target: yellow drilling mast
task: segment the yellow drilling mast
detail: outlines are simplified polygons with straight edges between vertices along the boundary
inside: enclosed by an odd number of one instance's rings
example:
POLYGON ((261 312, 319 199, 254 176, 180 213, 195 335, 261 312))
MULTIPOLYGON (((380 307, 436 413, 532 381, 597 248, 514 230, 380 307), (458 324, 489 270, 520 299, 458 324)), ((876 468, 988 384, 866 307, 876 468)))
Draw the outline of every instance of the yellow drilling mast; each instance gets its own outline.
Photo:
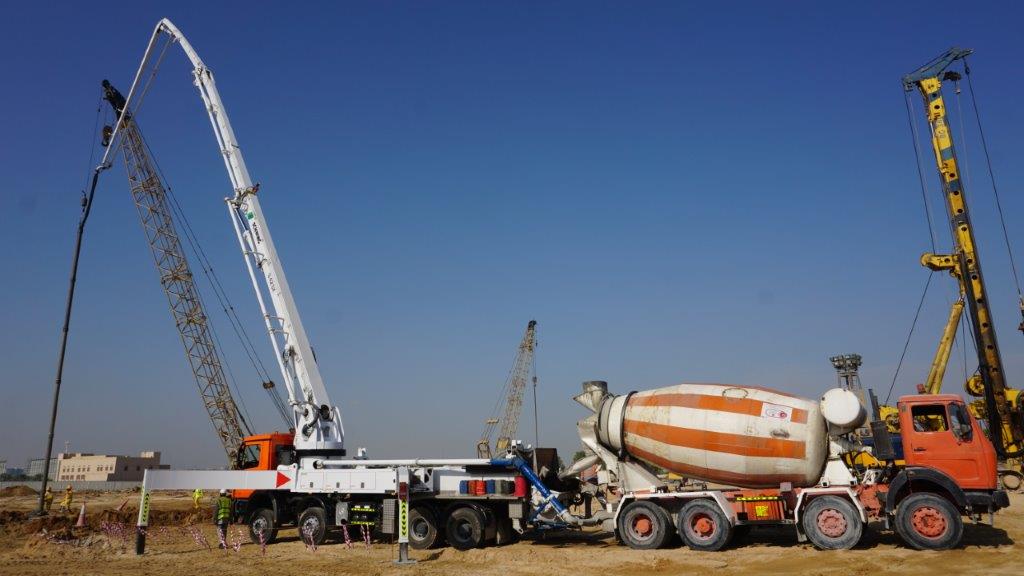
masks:
POLYGON ((960 297, 953 305, 924 388, 926 393, 939 393, 962 311, 966 305, 978 356, 978 372, 964 383, 967 393, 977 398, 971 405, 972 412, 981 420, 987 422, 989 435, 1003 464, 1000 474, 1007 488, 1018 489, 1021 483, 1021 458, 1024 448, 1024 418, 1020 401, 1020 391, 1009 387, 1006 380, 975 239, 942 91, 943 81, 959 82, 961 74, 948 68, 973 52, 968 49, 952 48, 931 62, 902 78, 905 90, 918 92, 923 99, 931 135, 932 146, 941 181, 951 228, 954 250, 952 254, 923 254, 921 264, 934 271, 947 271, 959 281, 960 297))

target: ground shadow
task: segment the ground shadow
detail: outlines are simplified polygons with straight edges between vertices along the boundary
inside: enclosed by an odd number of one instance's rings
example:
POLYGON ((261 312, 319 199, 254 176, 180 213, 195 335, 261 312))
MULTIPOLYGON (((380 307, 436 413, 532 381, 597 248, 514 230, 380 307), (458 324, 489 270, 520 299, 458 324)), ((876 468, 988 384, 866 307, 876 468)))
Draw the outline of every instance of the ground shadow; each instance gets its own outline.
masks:
MULTIPOLYGON (((524 534, 522 539, 532 544, 560 548, 581 545, 600 547, 610 547, 620 545, 612 533, 603 531, 593 532, 543 531, 524 534)), ((735 536, 726 549, 750 546, 778 547, 785 548, 812 546, 811 544, 798 542, 793 526, 753 526, 747 534, 735 536)), ((993 547, 1013 545, 1014 541, 1004 529, 984 524, 967 524, 964 528, 964 534, 961 547, 993 547)), ((894 530, 885 530, 882 522, 874 522, 865 527, 864 534, 855 549, 872 549, 879 546, 908 547, 894 530)), ((672 548, 683 546, 678 535, 674 535, 667 547, 672 548)))

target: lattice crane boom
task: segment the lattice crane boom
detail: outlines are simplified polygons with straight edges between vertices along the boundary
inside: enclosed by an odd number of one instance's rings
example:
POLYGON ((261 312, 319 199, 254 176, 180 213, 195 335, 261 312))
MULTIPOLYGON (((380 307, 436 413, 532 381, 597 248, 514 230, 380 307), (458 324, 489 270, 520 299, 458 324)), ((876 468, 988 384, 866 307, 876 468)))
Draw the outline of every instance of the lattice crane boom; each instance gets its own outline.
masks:
MULTIPOLYGON (((244 437, 252 432, 239 411, 229 388, 204 306, 174 223, 166 189, 152 160, 135 119, 129 114, 125 114, 120 125, 121 137, 119 147, 123 157, 132 195, 167 299, 205 408, 230 462, 233 462, 244 437)), ((105 97, 111 104, 116 114, 121 115, 125 101, 118 91, 105 81, 105 97)))
MULTIPOLYGON (((536 342, 535 333, 536 321, 530 320, 520 344, 506 386, 502 391, 503 396, 494 414, 503 413, 502 418, 490 417, 485 422, 485 429, 476 447, 479 457, 491 457, 490 439, 496 427, 500 424, 498 436, 493 449, 498 454, 502 454, 509 448, 518 428, 521 415, 524 392, 531 377, 536 342)), ((533 376, 534 383, 537 378, 533 376)))

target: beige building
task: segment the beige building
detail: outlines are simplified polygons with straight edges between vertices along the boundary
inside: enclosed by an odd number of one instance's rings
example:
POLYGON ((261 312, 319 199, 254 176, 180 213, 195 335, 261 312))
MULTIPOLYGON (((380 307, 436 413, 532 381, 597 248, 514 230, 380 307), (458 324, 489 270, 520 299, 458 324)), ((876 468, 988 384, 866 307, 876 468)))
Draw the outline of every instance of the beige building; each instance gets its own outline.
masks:
POLYGON ((145 451, 138 456, 106 455, 100 455, 83 453, 59 454, 57 459, 58 463, 57 481, 142 481, 145 469, 168 469, 169 465, 160 465, 160 452, 145 451))

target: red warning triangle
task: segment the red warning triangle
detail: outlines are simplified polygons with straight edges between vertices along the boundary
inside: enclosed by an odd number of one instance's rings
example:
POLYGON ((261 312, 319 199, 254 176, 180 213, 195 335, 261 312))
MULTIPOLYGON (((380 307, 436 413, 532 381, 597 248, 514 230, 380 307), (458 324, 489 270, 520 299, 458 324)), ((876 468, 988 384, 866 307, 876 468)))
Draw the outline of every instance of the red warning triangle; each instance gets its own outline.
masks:
POLYGON ((285 484, 292 482, 290 478, 279 471, 277 474, 276 483, 276 487, 280 487, 285 484))

